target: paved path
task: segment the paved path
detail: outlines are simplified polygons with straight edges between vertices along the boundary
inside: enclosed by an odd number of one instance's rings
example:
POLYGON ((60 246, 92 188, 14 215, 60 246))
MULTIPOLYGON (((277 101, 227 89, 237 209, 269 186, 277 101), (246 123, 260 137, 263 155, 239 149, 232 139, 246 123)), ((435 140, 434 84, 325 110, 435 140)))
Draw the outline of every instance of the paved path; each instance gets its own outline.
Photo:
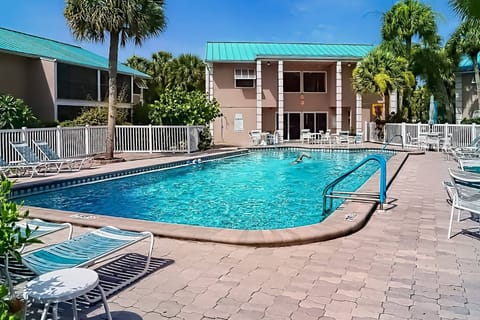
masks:
MULTIPOLYGON (((360 231, 347 237, 319 243, 281 248, 258 248, 165 239, 157 239, 154 257, 173 259, 174 263, 152 274, 109 299, 114 319, 144 320, 165 319, 354 319, 480 319, 480 271, 479 266, 480 238, 461 234, 446 240, 449 212, 441 182, 448 177, 447 168, 456 166, 453 162, 444 160, 441 154, 432 152, 422 156, 411 156, 390 189, 388 195, 390 199, 396 199, 389 210, 375 213, 367 225, 360 231)), ((99 319, 103 310, 100 306, 89 313, 87 319, 99 319)), ((479 225, 469 220, 453 226, 457 233, 462 227, 479 225)), ((76 227, 76 233, 86 231, 76 227)))

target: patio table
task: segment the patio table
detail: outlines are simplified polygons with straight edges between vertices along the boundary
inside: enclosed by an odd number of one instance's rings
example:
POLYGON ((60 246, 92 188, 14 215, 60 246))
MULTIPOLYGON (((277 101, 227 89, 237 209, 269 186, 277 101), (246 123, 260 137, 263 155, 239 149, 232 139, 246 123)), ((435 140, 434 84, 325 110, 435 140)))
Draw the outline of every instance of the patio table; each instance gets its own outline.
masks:
POLYGON ((103 289, 99 285, 99 279, 98 275, 95 271, 83 268, 69 268, 54 271, 40 275, 27 283, 24 294, 26 299, 31 299, 45 304, 41 320, 45 320, 46 318, 49 306, 53 304, 52 311, 53 319, 58 320, 58 303, 63 301, 72 300, 73 320, 79 320, 76 304, 76 299, 97 287, 99 288, 108 320, 112 319, 103 289))

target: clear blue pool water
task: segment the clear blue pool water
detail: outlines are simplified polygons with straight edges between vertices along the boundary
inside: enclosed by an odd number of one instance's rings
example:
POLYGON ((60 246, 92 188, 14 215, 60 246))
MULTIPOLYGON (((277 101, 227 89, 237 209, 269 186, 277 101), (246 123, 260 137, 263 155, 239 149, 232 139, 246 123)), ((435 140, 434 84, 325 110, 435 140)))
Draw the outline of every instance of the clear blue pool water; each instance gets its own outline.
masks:
MULTIPOLYGON (((275 151, 255 151, 245 155, 206 162, 188 166, 121 178, 44 193, 23 198, 26 205, 86 213, 90 213, 170 223, 238 229, 276 229, 308 225, 322 221, 322 193, 325 186, 346 170, 364 158, 369 152, 335 152, 305 151, 312 157, 297 164, 291 164, 302 151, 277 150, 275 151)), ((363 167, 341 183, 336 190, 357 190, 377 169, 377 165, 373 162, 363 167)), ((388 159, 393 153, 383 153, 388 159)), ((336 208, 341 203, 338 199, 335 204, 336 208)))

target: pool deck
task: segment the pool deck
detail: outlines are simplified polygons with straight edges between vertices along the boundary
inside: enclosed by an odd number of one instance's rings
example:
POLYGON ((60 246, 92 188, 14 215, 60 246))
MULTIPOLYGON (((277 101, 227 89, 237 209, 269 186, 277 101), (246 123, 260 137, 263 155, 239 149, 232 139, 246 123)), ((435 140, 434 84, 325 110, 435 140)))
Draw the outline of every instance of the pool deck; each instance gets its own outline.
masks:
MULTIPOLYGON (((390 206, 383 211, 376 210, 366 225, 360 230, 347 236, 322 242, 281 247, 259 247, 161 238, 157 237, 153 257, 172 260, 172 264, 160 269, 108 299, 115 320, 192 319, 377 319, 383 320, 406 319, 480 319, 480 233, 457 233, 472 226, 478 231, 479 224, 468 219, 454 225, 454 237, 448 241, 446 237, 450 210, 441 182, 448 179, 448 168, 457 166, 453 161, 447 161, 441 153, 427 151, 426 155, 410 156, 389 189, 390 206)), ((96 308, 88 309, 82 314, 90 319, 103 319, 103 308, 99 304, 96 308)), ((46 237, 45 243, 60 242, 65 235, 58 233, 46 237)), ((142 244, 124 251, 141 252, 147 246, 142 244)), ((61 309, 62 319, 70 319, 70 309, 61 309)), ((73 231, 78 235, 89 229, 76 226, 73 231)))

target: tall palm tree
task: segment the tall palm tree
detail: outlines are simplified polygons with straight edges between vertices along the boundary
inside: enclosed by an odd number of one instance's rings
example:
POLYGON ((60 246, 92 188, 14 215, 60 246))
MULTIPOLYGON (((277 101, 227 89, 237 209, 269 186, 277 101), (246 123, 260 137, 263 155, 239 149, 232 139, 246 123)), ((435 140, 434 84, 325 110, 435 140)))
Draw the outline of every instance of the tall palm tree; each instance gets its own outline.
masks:
POLYGON ((424 46, 438 46, 440 42, 437 30, 437 26, 434 13, 431 7, 417 0, 402 0, 393 5, 391 9, 384 14, 383 19, 383 23, 381 32, 383 40, 387 41, 400 41, 405 47, 405 58, 410 61, 412 53, 412 40, 417 37, 424 46))
POLYGON ((115 135, 115 122, 117 95, 117 87, 116 83, 119 45, 125 46, 127 42, 132 39, 136 45, 140 45, 146 38, 159 35, 166 27, 164 12, 164 0, 66 0, 66 5, 64 13, 70 28, 77 39, 99 42, 104 42, 108 33, 109 43, 109 111, 105 159, 113 159, 115 135))
POLYGON ((469 20, 475 20, 480 21, 480 2, 477 0, 449 0, 449 3, 455 11, 459 14, 462 19, 469 20))
MULTIPOLYGON (((462 55, 467 55, 471 60, 473 64, 474 79, 475 79, 477 95, 477 101, 480 97, 480 79, 478 63, 478 58, 480 51, 480 30, 477 23, 471 20, 466 20, 460 24, 447 42, 446 46, 447 50, 457 63, 462 55)), ((463 117, 471 117, 473 112, 471 103, 463 110, 463 117)))
POLYGON ((381 96, 385 102, 393 91, 400 90, 405 87, 412 87, 415 83, 415 78, 412 72, 408 68, 408 63, 405 58, 396 56, 390 52, 381 47, 377 47, 369 53, 353 71, 353 88, 356 93, 367 94, 377 94, 381 96))

